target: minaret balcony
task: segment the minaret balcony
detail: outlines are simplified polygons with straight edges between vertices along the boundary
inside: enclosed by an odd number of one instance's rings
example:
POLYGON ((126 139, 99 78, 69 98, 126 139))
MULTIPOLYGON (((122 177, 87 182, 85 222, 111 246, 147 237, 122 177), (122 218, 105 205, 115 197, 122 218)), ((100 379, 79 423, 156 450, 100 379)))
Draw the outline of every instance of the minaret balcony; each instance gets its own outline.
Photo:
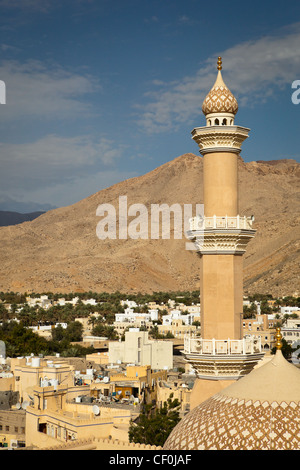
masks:
POLYGON ((214 380, 235 380, 249 373, 264 356, 261 345, 261 338, 258 336, 247 336, 240 340, 234 340, 228 339, 224 340, 208 339, 204 339, 194 336, 186 335, 184 339, 184 349, 183 353, 187 362, 192 366, 195 371, 198 378, 214 380))
POLYGON ((207 355, 229 355, 244 354, 242 355, 257 353, 262 353, 261 336, 249 335, 246 336, 242 339, 204 339, 193 334, 190 333, 185 335, 184 340, 184 353, 189 355, 193 353, 207 355))
POLYGON ((243 142, 248 136, 250 129, 235 125, 215 125, 209 126, 195 128, 191 133, 193 138, 198 145, 201 154, 216 152, 230 152, 239 153, 243 142))
POLYGON ((243 254, 246 250, 247 245, 254 236, 257 231, 252 227, 253 225, 254 217, 241 216, 237 215, 236 217, 223 216, 201 217, 198 216, 190 219, 190 230, 187 231, 186 236, 195 243, 196 250, 202 254, 243 254))

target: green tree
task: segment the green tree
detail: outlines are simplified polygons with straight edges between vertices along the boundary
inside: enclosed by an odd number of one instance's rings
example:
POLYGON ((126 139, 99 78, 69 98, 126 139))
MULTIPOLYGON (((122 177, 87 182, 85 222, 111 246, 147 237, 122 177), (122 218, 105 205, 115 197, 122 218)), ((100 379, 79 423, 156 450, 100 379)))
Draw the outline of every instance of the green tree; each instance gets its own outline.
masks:
POLYGON ((271 308, 268 304, 267 300, 262 300, 260 306, 261 310, 261 314, 270 314, 272 313, 272 309, 271 308))
POLYGON ((82 323, 78 321, 74 321, 69 324, 65 330, 65 337, 68 341, 73 342, 77 342, 82 341, 83 327, 82 323))
POLYGON ((55 328, 54 328, 51 330, 52 338, 53 341, 57 341, 59 342, 63 340, 64 338, 64 328, 60 325, 59 325, 55 328))
POLYGON ((40 337, 30 329, 24 327, 23 323, 10 322, 12 323, 2 323, 0 330, 0 340, 5 341, 6 347, 7 355, 14 356, 32 354, 30 353, 37 354, 42 350, 49 350, 49 344, 46 339, 40 337))
POLYGON ((9 313, 7 309, 4 305, 5 304, 0 303, 0 320, 1 322, 6 321, 10 318, 10 317, 9 313))
POLYGON ((106 337, 111 340, 113 340, 118 339, 118 335, 114 327, 109 325, 99 323, 93 328, 92 333, 93 335, 101 337, 106 337))
POLYGON ((159 446, 163 446, 166 440, 173 429, 180 420, 178 409, 179 405, 180 405, 178 399, 172 400, 172 394, 164 404, 163 407, 152 412, 151 405, 146 406, 144 412, 140 414, 137 423, 131 421, 129 429, 129 441, 131 442, 147 444, 159 446))

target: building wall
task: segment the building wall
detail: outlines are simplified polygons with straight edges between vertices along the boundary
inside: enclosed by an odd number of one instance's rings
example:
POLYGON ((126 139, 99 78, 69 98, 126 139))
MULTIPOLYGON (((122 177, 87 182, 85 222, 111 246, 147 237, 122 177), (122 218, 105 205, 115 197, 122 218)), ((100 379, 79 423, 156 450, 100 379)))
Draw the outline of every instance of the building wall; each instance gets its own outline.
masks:
POLYGON ((137 443, 130 443, 127 441, 123 441, 117 438, 113 439, 109 438, 110 439, 104 438, 104 439, 92 437, 93 438, 81 439, 78 441, 71 441, 64 443, 59 444, 55 442, 49 440, 48 446, 44 446, 44 450, 62 450, 67 449, 82 450, 117 450, 122 451, 127 450, 135 452, 136 451, 148 450, 155 451, 161 451, 162 447, 158 446, 154 446, 137 443))
POLYGON ((184 339, 184 335, 188 333, 195 333, 197 329, 196 326, 190 325, 184 325, 182 321, 183 320, 174 320, 169 324, 158 325, 158 330, 160 334, 166 335, 167 333, 171 333, 174 337, 180 339, 184 339))
POLYGON ((13 391, 14 390, 15 378, 13 377, 2 377, 0 380, 0 391, 4 391, 4 392, 9 390, 13 391))
POLYGON ((18 445, 16 443, 25 443, 25 420, 26 422, 25 410, 0 410, 0 446, 5 447, 11 448, 18 445))
POLYGON ((107 365, 109 362, 109 357, 108 352, 97 352, 99 353, 87 354, 86 357, 86 361, 89 362, 94 362, 95 364, 102 365, 107 365))
POLYGON ((41 379, 57 380, 59 384, 63 381, 65 385, 73 386, 73 366, 69 365, 64 362, 55 364, 50 361, 41 360, 39 365, 36 366, 32 358, 31 362, 24 363, 23 358, 21 361, 21 365, 14 364, 15 386, 15 391, 18 391, 20 395, 20 400, 25 401, 30 400, 31 390, 33 387, 40 383, 41 379))
POLYGON ((164 386, 161 382, 157 388, 157 406, 162 407, 164 403, 170 398, 170 395, 172 395, 172 399, 178 399, 180 406, 180 413, 182 417, 186 412, 190 411, 190 406, 191 390, 186 387, 183 387, 182 384, 176 385, 168 383, 168 386, 164 386))
POLYGON ((140 331, 130 331, 125 333, 125 341, 121 342, 109 342, 109 363, 117 363, 118 361, 126 363, 131 363, 141 365, 149 365, 154 369, 172 368, 173 364, 173 344, 167 341, 152 341, 148 339, 148 333, 140 331))
POLYGON ((105 438, 112 436, 126 438, 131 417, 131 412, 123 409, 107 408, 100 408, 100 414, 95 415, 92 404, 87 404, 72 402, 67 402, 66 397, 67 389, 60 385, 56 390, 52 387, 35 387, 34 394, 34 402, 33 406, 28 406, 26 410, 26 447, 35 446, 41 449, 49 445, 49 439, 64 442, 80 439, 85 439, 90 437, 105 438))
POLYGON ((259 313, 255 318, 242 320, 242 329, 243 335, 250 335, 259 336, 261 339, 262 350, 265 352, 270 352, 275 345, 276 341, 276 333, 275 324, 278 320, 269 319, 268 315, 264 314, 260 315, 259 313))

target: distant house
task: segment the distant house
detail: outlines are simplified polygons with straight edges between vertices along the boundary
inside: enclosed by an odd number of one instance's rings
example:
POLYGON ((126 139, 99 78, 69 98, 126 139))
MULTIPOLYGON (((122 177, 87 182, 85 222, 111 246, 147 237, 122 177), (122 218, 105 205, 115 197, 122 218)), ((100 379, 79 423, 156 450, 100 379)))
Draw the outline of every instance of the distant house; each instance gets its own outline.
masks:
POLYGON ((125 333, 125 341, 111 342, 109 344, 109 363, 124 363, 144 366, 145 365, 150 365, 152 369, 171 369, 173 366, 173 343, 168 341, 158 340, 149 340, 148 336, 148 332, 143 331, 139 331, 139 329, 131 329, 125 333))

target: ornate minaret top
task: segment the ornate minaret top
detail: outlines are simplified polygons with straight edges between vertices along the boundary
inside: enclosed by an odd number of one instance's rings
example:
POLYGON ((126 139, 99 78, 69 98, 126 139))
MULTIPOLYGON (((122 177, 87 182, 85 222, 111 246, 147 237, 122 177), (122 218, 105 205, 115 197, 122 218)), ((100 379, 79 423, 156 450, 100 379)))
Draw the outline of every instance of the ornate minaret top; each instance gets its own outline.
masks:
POLYGON ((232 93, 224 83, 221 72, 222 68, 222 60, 219 56, 217 64, 218 73, 216 81, 212 88, 205 98, 202 106, 202 110, 207 119, 207 125, 233 125, 234 121, 234 117, 238 110, 238 104, 236 99, 232 93))
POLYGON ((240 153, 243 141, 248 137, 249 129, 244 127, 238 126, 234 124, 235 115, 238 111, 238 104, 235 97, 223 81, 222 72, 222 60, 219 56, 217 63, 218 74, 215 83, 203 101, 202 110, 206 119, 206 126, 195 128, 192 132, 192 137, 199 146, 199 150, 202 155, 212 152, 221 151, 240 153))

